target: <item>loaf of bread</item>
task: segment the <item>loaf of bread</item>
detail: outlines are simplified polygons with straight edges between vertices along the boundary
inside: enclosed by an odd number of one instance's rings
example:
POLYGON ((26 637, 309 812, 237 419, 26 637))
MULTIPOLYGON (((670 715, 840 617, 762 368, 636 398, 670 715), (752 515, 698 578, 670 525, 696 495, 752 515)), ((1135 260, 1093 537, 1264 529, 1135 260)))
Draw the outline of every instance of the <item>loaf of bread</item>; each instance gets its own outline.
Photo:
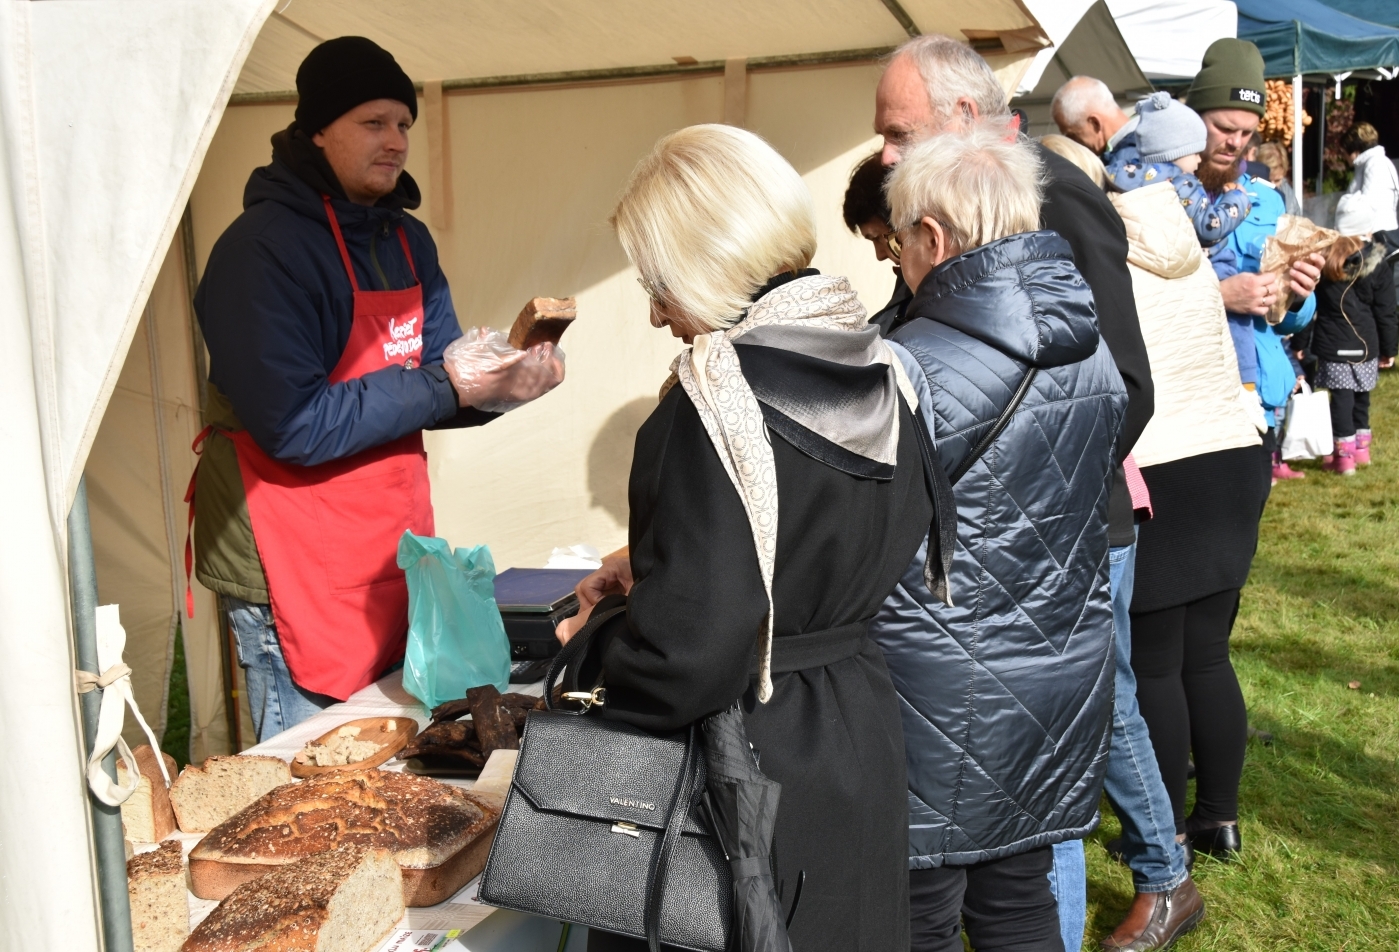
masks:
POLYGON ((210 757, 200 767, 188 766, 171 785, 170 797, 180 830, 188 833, 209 831, 259 798, 273 788, 288 783, 293 779, 287 762, 273 757, 250 755, 210 757))
POLYGON ((557 299, 553 298, 534 298, 527 303, 515 320, 508 338, 510 345, 522 351, 536 344, 548 341, 557 344, 568 327, 576 318, 576 300, 572 298, 557 299))
POLYGON ((208 833, 190 854, 191 889, 200 898, 221 899, 241 883, 265 874, 268 869, 344 846, 388 849, 404 871, 405 902, 411 906, 432 905, 448 898, 482 869, 500 813, 499 799, 461 790, 425 777, 370 768, 323 775, 276 788, 208 833))
MULTIPOLYGON (((176 830, 176 821, 165 779, 161 772, 155 753, 149 745, 141 745, 133 750, 140 775, 136 792, 120 806, 125 839, 133 843, 157 843, 176 830)), ((173 758, 161 752, 168 775, 173 781, 179 770, 173 758)), ((127 773, 124 760, 117 758, 118 784, 125 785, 127 773)))
POLYGON ((403 916, 404 908, 400 869, 387 850, 347 847, 304 858, 236 888, 189 936, 183 946, 184 952, 371 952, 403 916))
POLYGON ((167 841, 154 851, 138 854, 127 862, 127 868, 133 942, 135 952, 178 952, 189 931, 189 908, 179 842, 167 841))

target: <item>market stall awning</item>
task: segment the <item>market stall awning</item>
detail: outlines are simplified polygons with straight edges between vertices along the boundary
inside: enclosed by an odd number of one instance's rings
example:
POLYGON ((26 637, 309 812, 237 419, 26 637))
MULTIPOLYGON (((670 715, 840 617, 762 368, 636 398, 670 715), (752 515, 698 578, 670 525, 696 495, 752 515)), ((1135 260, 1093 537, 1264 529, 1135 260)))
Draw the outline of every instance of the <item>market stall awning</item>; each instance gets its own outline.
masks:
POLYGON ((1318 0, 1236 0, 1239 13, 1238 36, 1256 44, 1264 56, 1266 75, 1270 77, 1291 77, 1303 74, 1332 74, 1356 70, 1399 67, 1399 30, 1346 14, 1318 0))
POLYGON ((1152 80, 1189 80, 1199 71, 1204 54, 1209 45, 1217 39, 1237 36, 1238 13, 1234 3, 1224 0, 1107 0, 1107 4, 1118 29, 1143 73, 1152 80))
POLYGON ((1399 29, 1399 0, 1322 0, 1325 5, 1353 17, 1399 29))
POLYGON ((293 89, 296 67, 313 46, 324 39, 345 34, 365 35, 390 49, 414 81, 443 80, 445 89, 721 70, 726 59, 747 59, 749 67, 873 57, 917 33, 939 33, 967 39, 996 65, 998 57, 1024 61, 1051 42, 1026 6, 1013 0, 982 0, 950 3, 945 0, 767 0, 759 5, 741 0, 710 0, 704 3, 657 2, 653 0, 551 0, 530 4, 504 4, 487 0, 456 0, 432 2, 346 0, 291 0, 268 18, 234 90, 242 98, 283 96, 293 89))

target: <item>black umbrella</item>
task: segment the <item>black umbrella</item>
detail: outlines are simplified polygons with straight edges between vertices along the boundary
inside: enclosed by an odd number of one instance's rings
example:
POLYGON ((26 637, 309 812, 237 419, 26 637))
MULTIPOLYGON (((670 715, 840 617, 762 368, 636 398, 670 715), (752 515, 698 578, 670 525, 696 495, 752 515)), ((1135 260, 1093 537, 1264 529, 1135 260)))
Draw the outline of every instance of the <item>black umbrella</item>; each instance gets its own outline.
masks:
POLYGON ((771 847, 775 828, 781 785, 764 776, 758 767, 739 708, 735 706, 702 721, 707 767, 706 800, 714 833, 730 863, 733 881, 733 920, 729 947, 736 952, 792 952, 781 905, 774 885, 771 861, 771 847))

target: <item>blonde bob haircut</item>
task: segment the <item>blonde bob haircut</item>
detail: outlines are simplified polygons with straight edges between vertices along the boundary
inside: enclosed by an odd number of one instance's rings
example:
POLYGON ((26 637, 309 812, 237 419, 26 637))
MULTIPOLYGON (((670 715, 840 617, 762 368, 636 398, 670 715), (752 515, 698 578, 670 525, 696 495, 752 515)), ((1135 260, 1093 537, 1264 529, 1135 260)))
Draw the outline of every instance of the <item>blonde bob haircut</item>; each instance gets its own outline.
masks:
POLYGON ((700 332, 720 330, 734 324, 751 302, 751 296, 775 275, 807 268, 816 251, 816 232, 812 197, 797 171, 759 136, 728 125, 706 124, 687 127, 662 138, 636 167, 610 220, 628 257, 638 269, 649 294, 675 308, 700 332))
POLYGON ((928 216, 942 225, 954 253, 961 254, 1005 236, 1038 230, 1045 175, 1040 161, 1028 139, 1011 136, 1004 121, 982 121, 964 131, 949 132, 931 137, 905 153, 886 185, 895 227, 903 231, 928 216))

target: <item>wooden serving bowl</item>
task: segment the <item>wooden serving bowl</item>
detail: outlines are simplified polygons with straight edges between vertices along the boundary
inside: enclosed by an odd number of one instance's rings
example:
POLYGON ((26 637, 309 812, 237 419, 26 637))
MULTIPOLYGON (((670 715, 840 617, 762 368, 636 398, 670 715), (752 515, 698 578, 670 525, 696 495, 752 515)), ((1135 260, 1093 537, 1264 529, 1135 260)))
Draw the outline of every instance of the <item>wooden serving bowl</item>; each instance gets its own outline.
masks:
POLYGON ((381 717, 355 719, 342 723, 314 740, 314 742, 328 745, 344 727, 358 727, 360 731, 355 740, 382 744, 379 750, 370 758, 343 765, 320 765, 298 763, 294 758, 289 765, 293 777, 306 778, 344 771, 377 767, 401 751, 417 733, 417 721, 409 715, 395 718, 381 717), (392 731, 388 726, 391 721, 395 723, 392 731))

